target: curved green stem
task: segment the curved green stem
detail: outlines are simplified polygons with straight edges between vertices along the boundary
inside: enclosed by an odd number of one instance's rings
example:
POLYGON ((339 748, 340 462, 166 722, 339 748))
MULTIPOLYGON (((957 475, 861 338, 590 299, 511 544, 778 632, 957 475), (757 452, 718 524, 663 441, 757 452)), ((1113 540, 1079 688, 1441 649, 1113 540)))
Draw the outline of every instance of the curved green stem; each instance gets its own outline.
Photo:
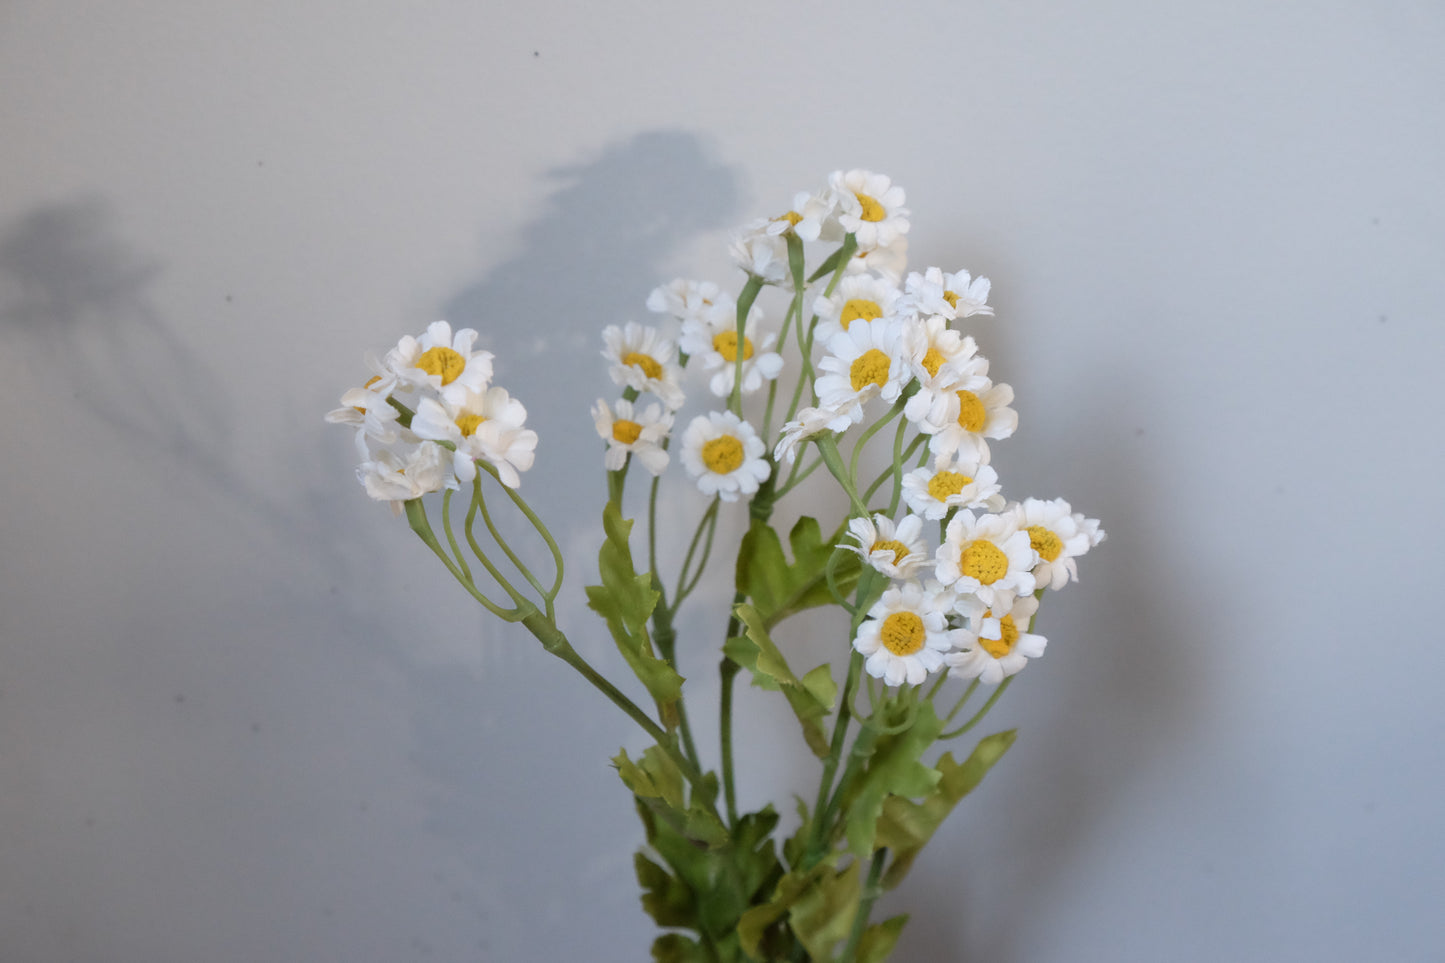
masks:
POLYGON ((1002 681, 984 704, 973 717, 956 730, 944 733, 939 736, 939 740, 956 738, 966 733, 978 724, 1008 688, 1015 676, 1010 676, 1002 681))

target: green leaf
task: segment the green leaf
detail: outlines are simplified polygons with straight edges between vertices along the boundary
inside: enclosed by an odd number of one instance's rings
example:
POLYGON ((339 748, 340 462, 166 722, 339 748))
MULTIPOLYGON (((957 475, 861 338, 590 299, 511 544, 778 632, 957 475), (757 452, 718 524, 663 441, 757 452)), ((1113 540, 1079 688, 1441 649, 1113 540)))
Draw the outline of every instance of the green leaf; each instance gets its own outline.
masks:
POLYGON ((637 877, 642 890, 641 902, 644 909, 660 927, 692 927, 696 925, 696 910, 695 895, 691 889, 640 851, 633 857, 637 877))
POLYGON ((830 869, 824 864, 820 864, 805 872, 794 871, 784 874, 779 880, 771 897, 765 902, 756 904, 743 913, 738 923, 738 934, 743 950, 753 957, 760 956, 760 947, 767 929, 787 915, 792 906, 814 882, 830 869))
POLYGON ((655 963, 709 963, 709 957, 697 941, 676 933, 669 933, 657 938, 652 945, 652 956, 655 963))
POLYGON ((658 817, 691 843, 714 848, 725 844, 729 837, 728 831, 713 811, 717 790, 715 774, 708 774, 699 787, 694 788, 690 802, 685 797, 685 779, 673 759, 658 746, 647 747, 638 763, 631 762, 624 750, 611 760, 627 788, 658 817))
POLYGON ((739 604, 735 609, 735 614, 746 630, 744 635, 726 641, 724 651, 728 658, 752 672, 753 684, 761 688, 782 691, 800 724, 806 741, 812 751, 821 758, 826 757, 830 749, 822 721, 833 711, 838 689, 827 664, 818 666, 801 679, 794 674, 783 655, 771 638, 758 611, 751 605, 739 604))
MULTIPOLYGON (((818 521, 806 516, 800 518, 788 535, 794 561, 790 563, 784 553, 780 536, 765 521, 754 519, 740 546, 736 566, 736 585, 738 590, 749 598, 765 626, 770 628, 790 615, 808 608, 832 603, 834 599, 828 587, 824 570, 836 547, 823 542, 818 521)), ((840 591, 846 592, 857 579, 861 560, 849 551, 834 567, 835 580, 840 591)))
MULTIPOLYGON (((917 711, 912 723, 901 732, 880 737, 873 741, 866 768, 844 792, 845 830, 849 849, 858 859, 866 858, 879 844, 875 843, 877 824, 886 799, 891 796, 918 797, 931 793, 941 778, 941 773, 919 761, 923 754, 935 741, 942 728, 930 702, 923 702, 913 707, 899 707, 896 718, 885 718, 880 728, 895 726, 905 721, 904 711, 917 711)), ((854 751, 868 751, 869 747, 855 744, 854 751)), ((865 723, 864 734, 860 734, 860 742, 870 730, 865 723)))
POLYGON ((814 885, 800 893, 790 913, 790 925, 813 959, 824 960, 832 958, 831 951, 835 944, 849 935, 857 912, 861 892, 860 863, 855 860, 840 874, 824 873, 814 885))
POLYGON ((867 927, 860 940, 857 956, 858 963, 883 963, 892 952, 904 926, 909 918, 906 913, 867 927))
POLYGON ((951 754, 945 754, 936 765, 941 777, 935 789, 918 803, 898 797, 887 798, 877 824, 876 846, 890 848, 894 858, 881 881, 884 888, 893 888, 905 877, 917 855, 958 802, 979 785, 985 775, 1015 741, 1017 730, 1009 730, 986 737, 979 742, 967 760, 960 764, 954 761, 951 754))
POLYGON ((608 502, 603 515, 605 539, 599 553, 599 568, 602 584, 586 587, 589 607, 601 615, 628 665, 658 703, 668 727, 676 724, 676 701, 680 696, 683 679, 667 661, 656 656, 648 632, 648 620, 661 595, 653 588, 652 574, 637 574, 633 563, 629 541, 633 521, 623 519, 616 502, 608 502))

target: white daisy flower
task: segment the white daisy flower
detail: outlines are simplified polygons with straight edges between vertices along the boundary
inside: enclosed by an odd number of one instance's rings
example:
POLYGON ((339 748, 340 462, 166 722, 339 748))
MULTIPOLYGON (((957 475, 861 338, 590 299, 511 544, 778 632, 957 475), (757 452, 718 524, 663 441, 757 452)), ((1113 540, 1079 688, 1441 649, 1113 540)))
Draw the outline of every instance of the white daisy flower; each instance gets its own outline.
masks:
POLYGON ((430 442, 422 442, 399 451, 388 448, 378 450, 357 468, 357 476, 369 496, 376 500, 392 502, 393 513, 399 513, 401 503, 447 488, 456 489, 460 485, 453 471, 452 453, 441 446, 430 442))
POLYGON ((1014 508, 1018 526, 1029 534, 1031 544, 1040 559, 1032 571, 1039 587, 1057 590, 1078 579, 1075 559, 1105 537, 1097 521, 1072 512, 1069 503, 1061 498, 1047 501, 1029 497, 1014 508))
POLYGON ((828 354, 817 364, 821 375, 815 380, 814 390, 821 407, 842 411, 878 396, 890 404, 896 401, 911 376, 911 370, 901 350, 896 322, 886 318, 870 321, 856 321, 848 329, 833 336, 827 343, 828 354))
POLYGON ((622 469, 629 454, 634 455, 653 476, 660 475, 669 462, 669 456, 662 446, 672 427, 674 416, 655 403, 639 413, 631 402, 621 398, 611 408, 604 399, 599 399, 592 411, 597 432, 608 444, 603 464, 608 471, 622 469))
POLYGON ((899 236, 892 242, 867 251, 861 251, 850 260, 844 269, 849 273, 870 271, 886 278, 895 285, 901 284, 907 268, 908 240, 907 236, 899 236))
POLYGON ((735 232, 729 240, 729 254, 734 264, 749 274, 769 284, 779 284, 789 276, 789 265, 786 241, 780 234, 769 233, 770 220, 763 218, 752 222, 735 232))
POLYGON ((480 391, 486 387, 492 376, 493 353, 486 351, 473 351, 473 345, 478 335, 474 329, 462 328, 453 333, 447 321, 438 321, 431 323, 420 339, 405 335, 387 355, 386 365, 397 374, 400 382, 410 387, 429 388, 443 395, 458 395, 466 391, 480 391))
POLYGON ((681 368, 676 364, 677 346, 654 329, 629 321, 624 326, 608 325, 602 332, 605 348, 601 354, 610 362, 609 375, 615 384, 655 395, 668 409, 674 411, 681 407, 685 399, 681 384, 681 368))
POLYGON ((904 207, 905 194, 902 188, 893 185, 887 176, 861 170, 853 170, 846 172, 833 172, 828 185, 838 196, 840 208, 838 219, 844 230, 855 235, 859 250, 865 252, 889 245, 909 230, 908 209, 904 207))
POLYGON ((934 466, 917 468, 905 474, 902 480, 903 499, 911 511, 929 520, 941 520, 952 509, 984 509, 997 512, 1003 509, 1005 504, 996 471, 988 465, 975 466, 966 463, 935 459, 934 466))
POLYGON ((862 405, 853 404, 840 411, 821 407, 805 407, 798 410, 795 420, 786 423, 774 451, 774 458, 792 463, 796 457, 797 448, 806 440, 826 430, 834 433, 844 431, 862 418, 862 405))
POLYGON ((752 495, 770 474, 771 468, 765 457, 766 447, 750 424, 728 411, 714 412, 694 418, 682 435, 680 457, 684 467, 705 495, 717 495, 725 501, 735 501, 740 495, 752 495))
MULTIPOLYGON (((682 322, 678 340, 680 350, 692 357, 703 355, 713 350, 715 337, 722 331, 736 332, 737 305, 734 296, 725 292, 718 292, 716 298, 694 308, 682 322)), ((747 322, 749 335, 754 326, 762 321, 763 315, 760 307, 755 304, 750 308, 747 322)))
POLYGON ((917 425, 927 420, 940 425, 948 402, 947 394, 961 390, 982 391, 992 384, 986 377, 989 361, 978 354, 975 340, 948 327, 944 316, 906 317, 901 323, 901 336, 904 350, 910 362, 915 379, 919 382, 919 390, 908 399, 904 416, 917 425))
POLYGON ((900 300, 901 292, 895 284, 870 274, 856 274, 843 277, 832 295, 817 297, 812 309, 818 319, 813 332, 815 343, 825 344, 836 334, 847 330, 852 322, 858 320, 869 321, 894 315, 894 307, 900 300))
POLYGON ((647 308, 653 312, 667 315, 681 321, 707 313, 719 303, 730 298, 715 282, 690 280, 680 278, 659 286, 649 293, 646 303, 647 308))
POLYGON ((956 457, 987 464, 991 456, 986 439, 1003 439, 1013 435, 1018 423, 1017 412, 1008 406, 1013 399, 1013 390, 1010 385, 999 383, 980 391, 961 389, 944 396, 945 403, 936 422, 931 418, 916 422, 920 431, 931 435, 929 450, 939 457, 956 457))
POLYGON ((869 611, 867 619, 860 625, 853 643, 855 649, 866 657, 865 668, 871 676, 883 679, 887 685, 920 684, 934 671, 943 666, 944 654, 952 647, 954 635, 947 627, 944 611, 936 606, 932 597, 917 583, 907 582, 887 588, 881 598, 869 611))
POLYGON ((914 272, 909 274, 905 283, 906 296, 909 302, 920 315, 939 315, 951 321, 975 315, 994 315, 993 308, 986 304, 992 283, 985 277, 972 278, 966 270, 947 275, 936 267, 929 267, 921 274, 914 272))
POLYGON ((708 386, 717 397, 726 397, 731 394, 737 374, 737 360, 740 349, 742 356, 742 393, 747 394, 757 391, 765 382, 776 379, 785 365, 780 354, 770 349, 776 340, 776 334, 767 334, 755 345, 757 312, 751 312, 745 325, 741 348, 739 347, 735 320, 714 329, 706 350, 696 354, 704 371, 714 371, 708 386))
MULTIPOLYGON (((1006 600, 1005 614, 997 617, 998 635, 994 638, 984 638, 965 631, 959 651, 948 652, 945 658, 953 672, 966 679, 978 678, 984 684, 995 685, 1020 671, 1029 659, 1042 657, 1046 647, 1046 640, 1043 636, 1030 633, 1027 628, 1038 608, 1038 600, 1030 594, 1006 600)), ((985 618, 992 621, 994 612, 985 612, 985 618)))
POLYGON ((362 387, 349 389, 340 398, 343 407, 328 412, 324 419, 329 423, 345 425, 356 429, 355 442, 359 454, 364 461, 370 458, 369 441, 385 446, 398 441, 400 429, 398 421, 400 411, 387 400, 398 381, 394 372, 386 372, 374 356, 368 353, 367 364, 376 372, 362 387))
POLYGON ((819 194, 801 192, 795 195, 791 209, 779 216, 770 220, 766 229, 771 234, 785 234, 790 230, 805 241, 841 241, 844 233, 836 218, 838 203, 836 195, 829 189, 825 189, 819 194))
POLYGON ((927 544, 922 532, 922 518, 908 513, 897 525, 883 514, 875 514, 870 518, 862 515, 849 520, 849 535, 859 544, 843 546, 857 554, 873 568, 892 579, 910 579, 929 561, 927 544))
POLYGON ((469 482, 476 476, 476 461, 485 461, 495 467, 503 484, 516 489, 520 481, 518 472, 528 470, 533 465, 537 434, 523 427, 526 416, 525 407, 502 388, 492 387, 483 392, 467 392, 457 400, 424 398, 420 401, 412 421, 412 429, 420 438, 451 442, 454 446, 454 470, 460 481, 469 482))
POLYGON ((972 593, 989 606, 1000 605, 1004 594, 1023 595, 1034 592, 1035 582, 1032 570, 1038 556, 1031 546, 1028 533, 1019 529, 1015 518, 1009 514, 985 514, 976 517, 971 510, 957 511, 945 531, 945 540, 936 553, 936 575, 940 582, 958 594, 972 593))

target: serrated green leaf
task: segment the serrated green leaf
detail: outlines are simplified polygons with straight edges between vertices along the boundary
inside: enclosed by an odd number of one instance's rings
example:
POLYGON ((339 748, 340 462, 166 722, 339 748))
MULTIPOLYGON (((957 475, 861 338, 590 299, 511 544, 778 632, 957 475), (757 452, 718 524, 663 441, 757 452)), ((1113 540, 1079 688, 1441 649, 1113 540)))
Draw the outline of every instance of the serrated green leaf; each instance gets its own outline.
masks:
POLYGON ((821 721, 833 710, 837 689, 827 665, 818 666, 801 679, 794 674, 783 655, 771 638, 756 608, 741 603, 735 609, 735 614, 746 630, 743 637, 728 640, 723 649, 729 658, 751 671, 754 684, 762 688, 782 691, 803 730, 804 737, 811 750, 820 757, 826 757, 831 749, 821 721))
POLYGON ((655 963, 709 963, 709 957, 697 942, 680 934, 670 933, 657 938, 652 945, 652 956, 655 963))
POLYGON ((868 927, 863 933, 859 944, 857 956, 858 963, 883 963, 892 952, 904 926, 909 918, 907 914, 902 914, 868 927))
MULTIPOLYGON (((750 600, 765 626, 770 628, 790 615, 808 608, 834 602, 826 581, 825 568, 836 547, 823 542, 818 522, 814 518, 803 516, 796 522, 789 534, 789 542, 794 559, 790 563, 784 553, 780 537, 766 522, 754 519, 740 546, 736 566, 736 587, 750 600)), ((853 553, 846 553, 835 566, 834 575, 840 591, 847 591, 858 577, 860 559, 853 553)))
POLYGON ((841 873, 826 872, 819 877, 815 884, 800 893, 789 914, 789 922, 793 931, 814 960, 832 959, 831 951, 834 945, 848 936, 857 913, 861 890, 860 863, 855 860, 841 873))
POLYGON ((675 725, 676 700, 680 697, 683 679, 668 662, 656 656, 648 632, 648 621, 661 596, 654 588, 651 574, 637 574, 633 563, 629 541, 633 521, 623 519, 616 503, 610 501, 604 510, 603 518, 605 538, 599 553, 599 568, 602 584, 585 587, 589 606, 604 619, 619 650, 634 673, 658 703, 666 724, 675 725))
MULTIPOLYGON (((876 847, 876 828, 885 801, 889 796, 919 797, 931 793, 942 775, 937 771, 919 760, 941 732, 941 725, 929 701, 917 705, 913 723, 901 732, 880 737, 875 740, 866 767, 850 786, 845 788, 845 831, 849 850, 860 859, 866 858, 876 847)), ((901 718, 884 720, 884 727, 903 722, 901 718)))
POLYGON ((634 858, 636 872, 642 891, 641 902, 644 909, 661 927, 682 927, 695 925, 696 917, 695 895, 692 890, 642 853, 636 853, 634 858))
POLYGON ((772 894, 766 902, 756 904, 743 913, 739 921, 737 930, 741 945, 750 956, 760 956, 759 951, 766 929, 787 915, 793 905, 811 885, 829 869, 826 865, 820 864, 805 872, 788 872, 780 878, 772 894))
POLYGON ((919 802, 897 797, 887 799, 877 823, 876 846, 889 848, 894 857, 881 882, 885 888, 893 888, 905 877, 917 855, 956 805, 980 783, 986 774, 1015 741, 1017 730, 1009 730, 983 738, 963 763, 956 763, 948 752, 936 764, 941 777, 935 789, 919 802))

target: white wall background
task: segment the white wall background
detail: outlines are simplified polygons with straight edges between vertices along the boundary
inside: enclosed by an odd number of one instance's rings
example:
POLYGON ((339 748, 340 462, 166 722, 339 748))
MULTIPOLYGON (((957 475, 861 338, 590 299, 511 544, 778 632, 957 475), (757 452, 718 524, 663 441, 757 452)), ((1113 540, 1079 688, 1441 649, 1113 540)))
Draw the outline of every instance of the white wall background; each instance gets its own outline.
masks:
MULTIPOLYGON (((1045 618, 1051 651, 1012 688, 991 722, 1023 728, 1018 746, 948 826, 889 908, 912 910, 901 960, 1427 960, 1442 953, 1442 649, 1433 599, 1441 578, 1439 371, 1445 346, 1444 13, 1438 4, 860 3, 607 4, 71 2, 0 3, 0 784, 0 959, 23 963, 645 959, 652 932, 637 904, 629 857, 640 832, 607 757, 640 741, 621 717, 529 642, 479 617, 411 535, 353 484, 350 439, 320 418, 362 374, 361 355, 441 317, 481 328, 543 441, 526 489, 565 535, 578 596, 589 571, 603 489, 586 406, 609 389, 597 352, 601 325, 637 317, 650 287, 680 274, 732 281, 720 248, 727 228, 775 209, 840 166, 884 170, 909 190, 915 263, 966 267, 992 277, 999 318, 979 335, 999 377, 1016 386, 1022 429, 995 457, 1010 494, 1066 495, 1111 533, 1045 618)), ((741 787, 746 803, 812 784, 816 772, 776 705, 748 696, 741 750, 767 760, 741 787)), ((709 678, 719 604, 701 606, 694 676, 709 678)), ((563 613, 589 655, 610 657, 579 601, 563 613)), ((680 530, 697 506, 678 484, 680 530)))

